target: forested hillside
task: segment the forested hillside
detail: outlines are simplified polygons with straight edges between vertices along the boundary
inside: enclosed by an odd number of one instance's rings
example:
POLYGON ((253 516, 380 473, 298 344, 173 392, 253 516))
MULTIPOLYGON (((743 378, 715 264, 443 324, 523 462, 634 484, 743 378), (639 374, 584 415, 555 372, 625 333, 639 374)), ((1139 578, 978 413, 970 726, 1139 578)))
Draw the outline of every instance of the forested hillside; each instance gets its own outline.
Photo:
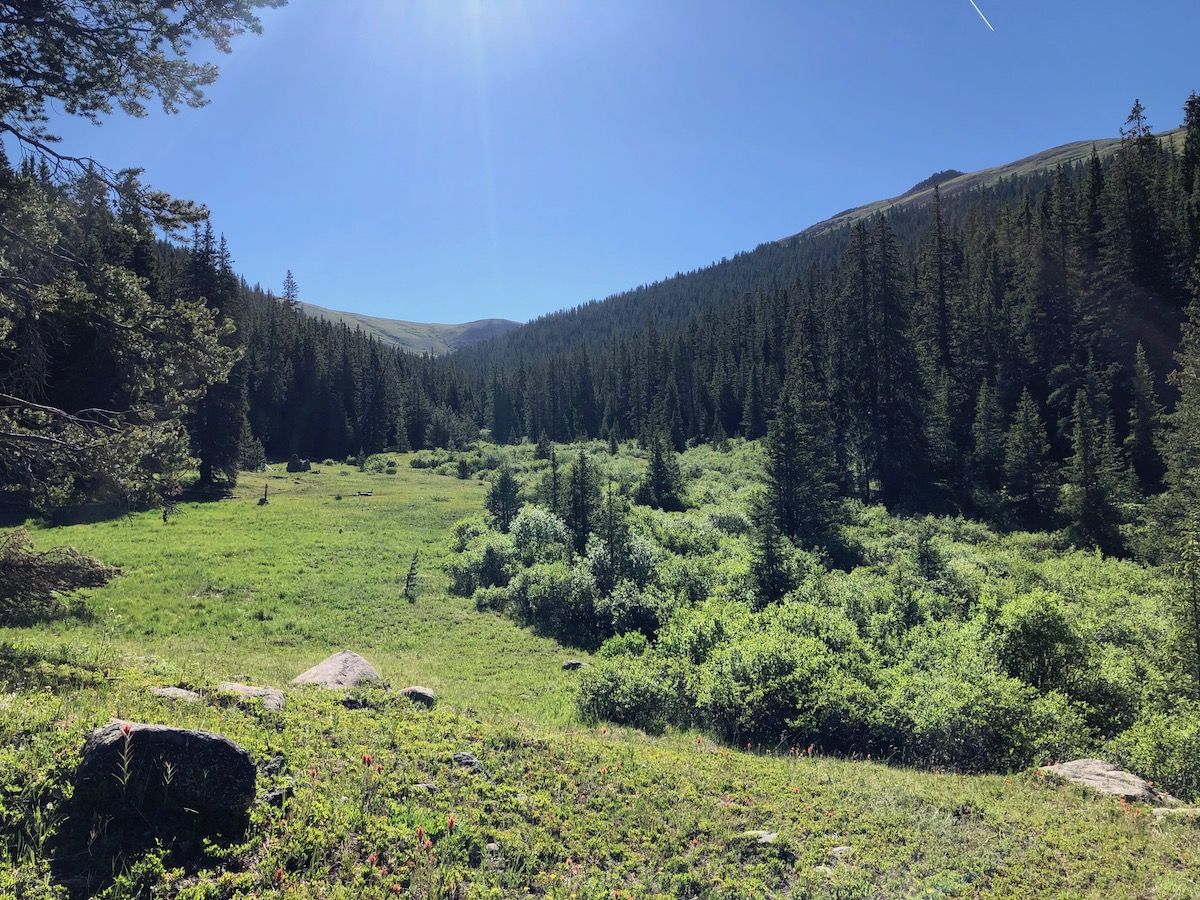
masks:
POLYGON ((1114 549, 1115 540, 1098 519, 1116 520, 1122 503, 1159 491, 1162 482, 1161 427, 1177 393, 1169 382, 1200 241, 1200 98, 1191 96, 1181 137, 1156 138, 1139 103, 1134 107, 1111 154, 1093 153, 1081 163, 1009 177, 943 201, 935 189, 926 205, 900 205, 851 225, 764 247, 699 272, 555 316, 452 357, 471 376, 483 423, 500 440, 646 435, 664 429, 676 447, 736 435, 762 437, 786 385, 831 464, 831 477, 842 494, 911 507, 970 510, 1033 528, 1056 523, 1059 476, 1087 491, 1086 539, 1114 549))
POLYGON ((301 308, 308 315, 363 331, 377 338, 382 344, 416 352, 430 352, 436 355, 442 355, 500 335, 519 327, 520 323, 505 319, 483 319, 462 323, 450 324, 414 322, 330 309, 302 301, 301 308))

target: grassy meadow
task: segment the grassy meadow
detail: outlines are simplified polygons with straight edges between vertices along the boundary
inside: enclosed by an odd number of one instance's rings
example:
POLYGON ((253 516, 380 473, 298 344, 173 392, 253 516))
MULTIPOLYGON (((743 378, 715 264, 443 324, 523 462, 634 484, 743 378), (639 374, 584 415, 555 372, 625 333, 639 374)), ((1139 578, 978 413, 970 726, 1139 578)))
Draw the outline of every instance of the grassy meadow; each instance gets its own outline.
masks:
MULTIPOLYGON (((295 792, 282 806, 256 805, 244 844, 214 849, 200 871, 177 869, 167 847, 117 871, 106 897, 170 898, 551 897, 557 898, 668 897, 1135 897, 1200 897, 1200 824, 1049 783, 1033 773, 969 776, 811 754, 735 750, 694 731, 673 729, 656 738, 630 728, 583 722, 575 711, 576 673, 561 670, 564 659, 585 655, 447 592, 453 522, 480 514, 486 486, 478 477, 455 478, 449 468, 413 468, 403 455, 391 470, 365 472, 335 463, 298 475, 246 473, 231 500, 181 504, 165 524, 157 511, 86 525, 32 529, 39 547, 68 544, 123 569, 120 578, 85 595, 93 615, 0 632, 0 897, 66 897, 49 877, 53 840, 80 745, 91 729, 113 717, 208 729, 240 742, 259 763, 282 754, 283 771, 260 777, 260 789, 285 786, 295 792), (292 689, 279 713, 218 698, 214 686, 227 678, 283 687, 295 674, 343 647, 364 654, 394 688, 415 682, 435 689, 440 703, 429 712, 383 689, 359 691, 360 708, 346 708, 336 692, 292 689), (167 701, 146 692, 159 684, 193 687, 207 698, 201 705, 167 701), (419 550, 420 590, 415 604, 403 598, 404 575, 419 550), (471 774, 451 761, 460 750, 476 755, 486 775, 471 774), (257 505, 265 481, 271 502, 257 505)), ((617 463, 634 472, 641 463, 622 454, 617 463)))

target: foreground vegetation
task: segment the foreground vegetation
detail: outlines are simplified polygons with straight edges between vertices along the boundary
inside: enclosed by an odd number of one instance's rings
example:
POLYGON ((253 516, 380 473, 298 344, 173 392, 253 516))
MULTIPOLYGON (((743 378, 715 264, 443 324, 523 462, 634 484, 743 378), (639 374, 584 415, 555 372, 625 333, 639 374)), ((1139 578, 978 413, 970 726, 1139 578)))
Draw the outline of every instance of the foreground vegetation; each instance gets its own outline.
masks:
MULTIPOLYGON (((446 593, 451 522, 482 507, 485 491, 476 471, 461 479, 457 459, 426 456, 371 460, 375 473, 339 465, 270 481, 270 503, 257 507, 256 492, 214 504, 181 504, 165 526, 157 514, 55 529, 33 528, 38 545, 69 543, 123 568, 121 577, 84 595, 95 620, 68 619, 0 633, 0 833, 4 834, 0 895, 55 897, 48 870, 63 799, 84 736, 112 716, 210 729, 246 745, 259 765, 282 753, 283 771, 260 777, 260 790, 292 783, 295 792, 281 807, 261 805, 243 844, 214 851, 194 872, 176 869, 167 847, 118 872, 110 897, 327 897, 464 896, 638 897, 895 896, 1194 896, 1199 858, 1196 825, 1047 783, 1033 774, 970 776, 911 770, 868 761, 730 748, 694 731, 674 730, 662 737, 573 717, 571 701, 580 675, 560 668, 569 651, 446 593), (437 689, 440 705, 430 713, 386 691, 359 691, 360 708, 346 708, 336 693, 293 689, 280 713, 217 700, 215 683, 234 676, 277 685, 343 644, 366 654, 395 687, 417 680, 437 689), (204 704, 172 703, 145 692, 164 683, 200 689, 204 704), (401 593, 414 549, 421 549, 419 598, 410 606, 401 593), (450 757, 461 750, 477 756, 487 778, 457 768, 450 757), (775 833, 774 843, 758 843, 757 830, 775 833)), ((636 479, 645 463, 623 448, 613 467, 636 479)), ((468 470, 490 464, 487 448, 464 457, 468 470)), ((680 530, 700 513, 675 513, 680 530)))

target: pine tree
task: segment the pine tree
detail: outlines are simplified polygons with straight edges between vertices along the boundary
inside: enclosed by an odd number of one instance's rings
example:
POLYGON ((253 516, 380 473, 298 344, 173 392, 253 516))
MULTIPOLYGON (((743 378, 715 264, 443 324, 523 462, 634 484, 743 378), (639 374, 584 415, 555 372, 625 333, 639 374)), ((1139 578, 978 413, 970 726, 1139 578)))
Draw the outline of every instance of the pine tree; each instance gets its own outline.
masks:
POLYGON ((1005 439, 1005 505, 1016 525, 1025 528, 1043 528, 1050 524, 1055 498, 1055 475, 1044 427, 1035 402, 1026 388, 1021 396, 1005 439))
POLYGON ((506 459, 490 488, 485 503, 486 508, 493 517, 500 530, 507 533, 512 522, 520 508, 520 487, 510 463, 506 459))
POLYGON ((755 516, 757 523, 754 533, 751 566, 754 606, 759 609, 781 601, 795 586, 789 561, 787 544, 779 528, 774 504, 769 495, 761 498, 755 516))
POLYGON ((1005 449, 1003 419, 998 392, 986 378, 981 385, 977 396, 972 432, 971 472, 975 486, 984 492, 991 493, 998 491, 1003 483, 1005 449))
POLYGON ((572 535, 575 552, 582 555, 586 550, 588 539, 592 531, 598 491, 597 481, 585 450, 581 448, 568 476, 565 521, 572 535))
POLYGON ((281 299, 285 307, 290 310, 295 310, 299 308, 299 290, 297 282, 291 270, 287 270, 283 284, 283 291, 281 299))
POLYGON ((552 443, 543 428, 538 438, 535 453, 535 458, 549 460, 553 450, 552 443))
POLYGON ((1115 452, 1106 445, 1109 431, 1098 419, 1088 396, 1082 389, 1077 395, 1074 406, 1072 435, 1073 453, 1067 471, 1067 489, 1064 497, 1063 514, 1073 539, 1086 546, 1096 547, 1108 554, 1120 553, 1123 546, 1119 528, 1123 517, 1119 508, 1120 490, 1119 477, 1113 466, 1115 452))
POLYGON ((665 434, 661 431, 655 433, 650 442, 650 457, 646 471, 636 487, 635 498, 638 503, 660 509, 671 511, 683 510, 683 484, 678 459, 665 434))
POLYGON ((1132 385, 1133 397, 1130 409, 1128 431, 1124 444, 1127 455, 1141 493, 1145 496, 1156 494, 1161 488, 1165 468, 1159 450, 1162 410, 1155 393, 1153 376, 1148 363, 1143 345, 1139 342, 1136 349, 1132 385))
POLYGON ((804 546, 823 545, 828 541, 835 521, 835 474, 833 470, 827 407, 815 386, 798 380, 786 388, 780 397, 763 443, 766 492, 764 501, 779 532, 804 546))

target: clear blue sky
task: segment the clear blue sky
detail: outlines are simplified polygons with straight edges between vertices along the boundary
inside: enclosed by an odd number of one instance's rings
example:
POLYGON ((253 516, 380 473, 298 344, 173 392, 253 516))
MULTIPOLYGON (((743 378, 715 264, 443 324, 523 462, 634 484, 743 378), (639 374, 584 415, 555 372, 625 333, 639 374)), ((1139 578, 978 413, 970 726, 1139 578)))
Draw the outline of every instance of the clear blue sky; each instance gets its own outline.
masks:
POLYGON ((1200 25, 1198 0, 977 0, 997 30, 990 32, 966 0, 793 0, 769 3, 698 0, 296 0, 264 16, 266 33, 238 41, 206 108, 136 120, 117 115, 101 126, 55 121, 68 146, 114 166, 141 165, 153 185, 208 204, 244 275, 278 289, 286 269, 294 269, 304 299, 321 305, 413 320, 445 322, 495 316, 522 320, 698 266, 793 232, 842 209, 900 192, 937 169, 996 165, 1066 141, 1114 135, 1135 97, 1142 98, 1157 129, 1178 125, 1185 96, 1200 85, 1196 38, 1200 25))

